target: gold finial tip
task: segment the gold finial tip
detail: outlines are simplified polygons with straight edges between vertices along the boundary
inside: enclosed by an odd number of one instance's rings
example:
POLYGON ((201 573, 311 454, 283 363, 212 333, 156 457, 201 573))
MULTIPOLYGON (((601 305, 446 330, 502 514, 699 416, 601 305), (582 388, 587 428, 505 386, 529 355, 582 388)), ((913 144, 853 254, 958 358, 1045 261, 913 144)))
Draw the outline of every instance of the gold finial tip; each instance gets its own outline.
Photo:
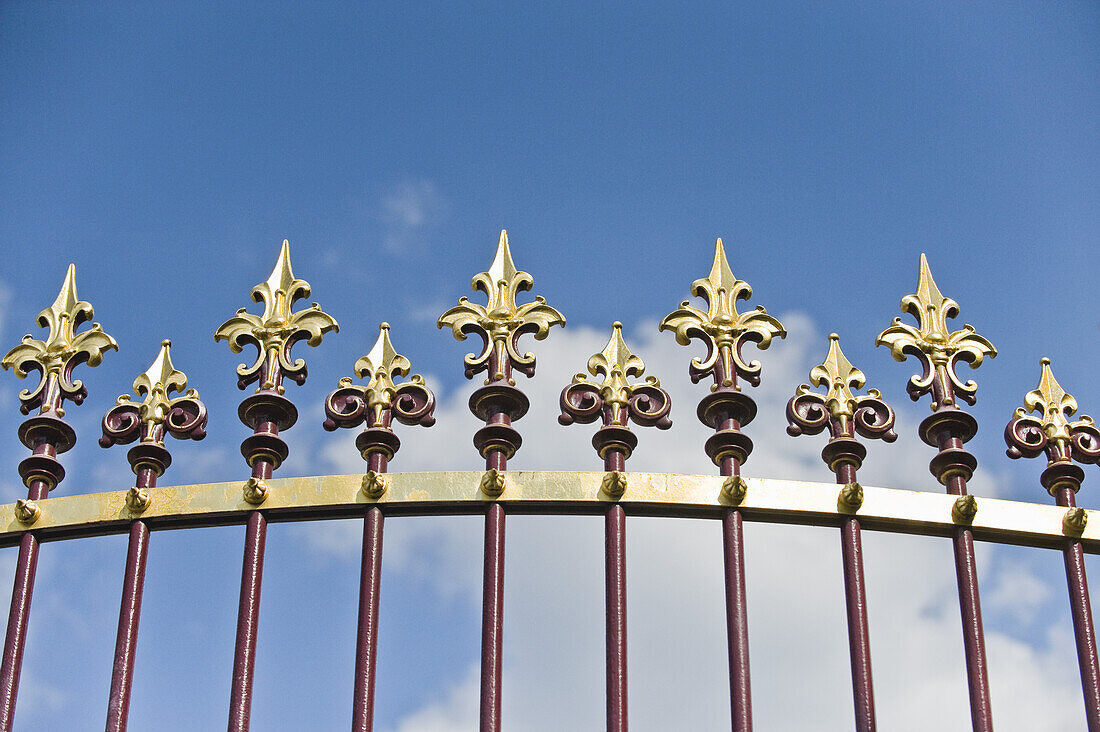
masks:
POLYGON ((620 329, 621 331, 622 325, 623 324, 619 321, 614 321, 612 325, 613 329, 620 329))
POLYGON ((161 342, 161 346, 164 347, 169 347, 172 345, 172 341, 169 339, 163 339, 161 342))
POLYGON ((829 335, 829 340, 834 342, 838 342, 839 340, 839 336, 838 334, 834 332, 829 335))
POLYGON ((1043 366, 1048 366, 1052 363, 1051 362, 1050 358, 1046 357, 1044 357, 1040 359, 1040 365, 1043 366))
POLYGON ((390 330, 390 324, 384 321, 380 323, 380 329, 386 331, 390 330))
POLYGON ((282 240, 282 245, 283 247, 287 247, 289 246, 289 242, 288 239, 284 238, 283 242, 282 240))

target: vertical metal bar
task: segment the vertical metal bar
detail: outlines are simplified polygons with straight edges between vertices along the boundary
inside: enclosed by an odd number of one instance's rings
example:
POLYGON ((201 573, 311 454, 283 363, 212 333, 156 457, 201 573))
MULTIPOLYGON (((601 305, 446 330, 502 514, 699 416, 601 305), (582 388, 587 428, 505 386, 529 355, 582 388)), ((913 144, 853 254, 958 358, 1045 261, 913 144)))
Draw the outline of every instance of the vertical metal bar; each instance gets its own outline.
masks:
MULTIPOLYGON (((856 516, 848 516, 841 526, 841 543, 851 670, 856 728, 857 732, 873 732, 876 728, 871 662, 869 631, 860 524, 856 516)), ((837 484, 853 483, 856 479, 855 465, 845 462, 837 465, 836 476, 837 484)))
MULTIPOLYGON (((1100 664, 1088 590, 1082 547, 1079 540, 1068 540, 1063 548, 1064 560, 1070 599, 1071 612, 1085 704, 1086 718, 1089 732, 1100 732, 1100 664)), ((1070 488, 1061 488, 1056 495, 1058 505, 1068 508, 1076 507, 1074 490, 1070 488)))
MULTIPOLYGON (((32 533, 26 532, 21 539, 14 581, 2 662, 0 666, 0 731, 8 732, 12 729, 22 661, 25 644, 38 557, 38 540, 32 533)), ((40 500, 48 496, 48 486, 44 481, 36 480, 31 483, 28 493, 29 500, 40 500)))
POLYGON ((38 541, 32 533, 25 533, 21 540, 17 566, 14 582, 2 666, 0 670, 0 731, 9 732, 12 728, 22 660, 25 643, 38 556, 38 541))
MULTIPOLYGON (((258 623, 267 522, 260 511, 252 511, 248 518, 245 542, 235 647, 228 730, 232 732, 246 732, 249 728, 258 623)), ((268 475, 270 475, 270 466, 266 466, 268 475)))
POLYGON ((481 732, 500 732, 504 580, 505 514, 501 504, 493 502, 486 508, 484 557, 482 636, 480 724, 481 732))
MULTIPOLYGON (((984 642, 984 634, 979 597, 977 571, 972 532, 967 527, 959 527, 952 538, 953 544, 962 621, 972 726, 974 732, 992 732, 992 717, 988 678, 988 666, 984 642)), ((960 474, 948 478, 946 486, 949 494, 966 495, 966 481, 960 474)))
MULTIPOLYGON (((605 516, 605 594, 606 694, 606 727, 609 732, 624 732, 628 729, 626 599, 626 562, 625 553, 626 531, 626 518, 622 505, 614 504, 607 509, 605 516)), ((625 469, 625 457, 622 452, 610 450, 605 457, 605 471, 621 471, 625 469)))
MULTIPOLYGON (((357 636, 357 649, 354 682, 353 732, 370 732, 373 728, 373 719, 379 607, 384 517, 378 506, 370 506, 364 518, 364 524, 357 636)), ((387 465, 386 456, 379 452, 373 452, 368 459, 368 471, 385 472, 387 465)))
POLYGON ((605 579, 606 601, 606 684, 607 728, 608 732, 625 732, 628 728, 627 691, 626 596, 625 533, 626 526, 625 513, 620 505, 612 505, 605 515, 605 579))
MULTIPOLYGON (((732 728, 735 732, 752 732, 752 719, 746 581, 743 519, 738 509, 730 508, 724 513, 722 525, 728 650, 730 674, 729 678, 732 728)), ((739 462, 730 456, 721 460, 721 476, 739 476, 739 462)))
POLYGON ((131 523, 118 627, 106 726, 106 732, 124 732, 127 726, 137 639, 150 534, 147 524, 139 520, 131 523))

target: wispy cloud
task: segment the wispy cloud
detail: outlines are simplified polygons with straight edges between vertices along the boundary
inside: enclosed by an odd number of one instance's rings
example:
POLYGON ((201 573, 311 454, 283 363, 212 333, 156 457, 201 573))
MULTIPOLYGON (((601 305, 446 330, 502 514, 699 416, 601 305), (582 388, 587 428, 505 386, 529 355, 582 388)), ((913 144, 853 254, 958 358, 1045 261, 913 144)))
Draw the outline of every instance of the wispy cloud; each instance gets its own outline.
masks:
POLYGON ((380 219, 385 229, 383 236, 383 245, 390 253, 401 254, 417 248, 425 234, 439 225, 446 210, 446 200, 432 181, 423 179, 402 182, 393 191, 382 198, 380 206, 380 219))

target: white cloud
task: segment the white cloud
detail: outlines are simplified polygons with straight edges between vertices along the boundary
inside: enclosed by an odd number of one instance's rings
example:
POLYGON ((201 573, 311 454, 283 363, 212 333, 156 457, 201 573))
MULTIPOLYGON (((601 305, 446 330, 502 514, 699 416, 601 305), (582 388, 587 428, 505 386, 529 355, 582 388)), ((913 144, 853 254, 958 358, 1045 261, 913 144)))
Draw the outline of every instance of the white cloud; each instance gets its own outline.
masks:
POLYGON ((435 227, 439 222, 446 208, 446 201, 433 182, 424 179, 404 182, 397 186, 395 190, 382 198, 380 216, 385 229, 383 244, 387 251, 395 254, 404 253, 418 244, 417 237, 426 230, 435 227))
MULTIPOLYGON (((510 517, 507 534, 504 719, 511 730, 599 729, 603 719, 603 521, 597 517, 510 517)), ((635 730, 729 729, 729 713, 720 524, 712 521, 632 518, 628 523, 628 572, 630 715, 635 730)), ((851 729, 851 691, 838 533, 836 529, 749 524, 746 543, 754 715, 760 729, 851 729)), ((866 532, 864 538, 878 719, 886 729, 968 729, 969 713, 952 553, 948 540, 866 532)), ((1049 622, 1062 631, 1024 642, 986 621, 995 716, 999 729, 1078 730, 1084 716, 1064 599, 1049 622)), ((805 315, 782 316, 791 336, 764 354, 764 386, 753 390, 760 416, 746 428, 756 444, 746 475, 826 481, 831 477, 818 456, 825 436, 792 439, 785 434, 784 405, 824 347, 825 338, 805 315)), ((540 373, 522 386, 533 402, 530 413, 517 424, 525 443, 511 465, 528 469, 600 469, 589 441, 595 426, 560 427, 556 422, 558 392, 606 341, 607 333, 572 327, 535 346, 540 373)), ((673 396, 673 430, 638 429, 641 444, 627 466, 635 470, 689 473, 714 472, 701 447, 708 433, 693 414, 706 386, 689 384, 685 371, 690 353, 648 323, 627 332, 627 341, 673 396)), ((387 571, 431 583, 442 596, 464 595, 472 606, 480 604, 481 582, 480 535, 452 518, 416 519, 416 526, 386 536, 387 571)), ((399 428, 404 445, 392 467, 397 470, 479 469, 482 465, 469 440, 478 423, 466 407, 471 384, 439 398, 436 426, 428 430, 399 428)), ((990 562, 993 548, 979 544, 979 562, 987 607, 1020 624, 1051 608, 1064 589, 1021 567, 990 562)), ((933 453, 914 434, 919 414, 911 405, 894 403, 901 410, 898 443, 873 447, 860 479, 868 484, 927 490, 938 488, 926 467, 933 453)), ((473 675, 397 724, 398 732, 470 729, 476 718, 477 682, 473 675)), ((304 523, 300 530, 313 549, 351 556, 359 551, 360 522, 337 534, 304 523)), ((360 472, 363 465, 348 433, 320 449, 338 472, 360 472)), ((974 489, 987 496, 997 476, 984 467, 974 489)))

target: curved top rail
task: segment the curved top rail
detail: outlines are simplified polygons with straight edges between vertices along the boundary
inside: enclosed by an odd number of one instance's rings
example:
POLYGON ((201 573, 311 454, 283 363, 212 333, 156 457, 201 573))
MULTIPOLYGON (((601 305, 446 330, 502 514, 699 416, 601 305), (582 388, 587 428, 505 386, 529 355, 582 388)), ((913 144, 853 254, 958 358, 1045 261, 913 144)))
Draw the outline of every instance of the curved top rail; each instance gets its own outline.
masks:
POLYGON ((359 517, 366 506, 378 505, 389 515, 481 514, 486 503, 496 501, 518 514, 602 514, 609 503, 619 502, 632 515, 671 517, 720 518, 727 508, 737 504, 746 520, 809 525, 837 526, 845 516, 858 515, 864 529, 947 537, 960 525, 970 526, 976 539, 1010 544, 1057 548, 1068 538, 1079 539, 1087 553, 1100 553, 1100 522, 1068 521, 1065 508, 1032 503, 863 486, 862 501, 855 510, 843 484, 746 478, 744 496, 738 503, 724 487, 723 477, 651 473, 626 473, 626 487, 620 499, 614 499, 603 489, 604 472, 507 471, 503 493, 493 498, 482 491, 483 471, 450 471, 444 472, 377 473, 270 479, 259 504, 245 481, 148 488, 149 501, 143 511, 132 510, 128 490, 54 497, 36 501, 37 515, 29 524, 18 518, 22 502, 0 506, 0 546, 14 546, 29 529, 43 541, 124 533, 133 519, 140 518, 156 529, 242 524, 257 507, 273 522, 359 517), (956 506, 960 500, 973 501, 973 514, 956 506), (383 493, 376 499, 367 496, 381 487, 383 493))

